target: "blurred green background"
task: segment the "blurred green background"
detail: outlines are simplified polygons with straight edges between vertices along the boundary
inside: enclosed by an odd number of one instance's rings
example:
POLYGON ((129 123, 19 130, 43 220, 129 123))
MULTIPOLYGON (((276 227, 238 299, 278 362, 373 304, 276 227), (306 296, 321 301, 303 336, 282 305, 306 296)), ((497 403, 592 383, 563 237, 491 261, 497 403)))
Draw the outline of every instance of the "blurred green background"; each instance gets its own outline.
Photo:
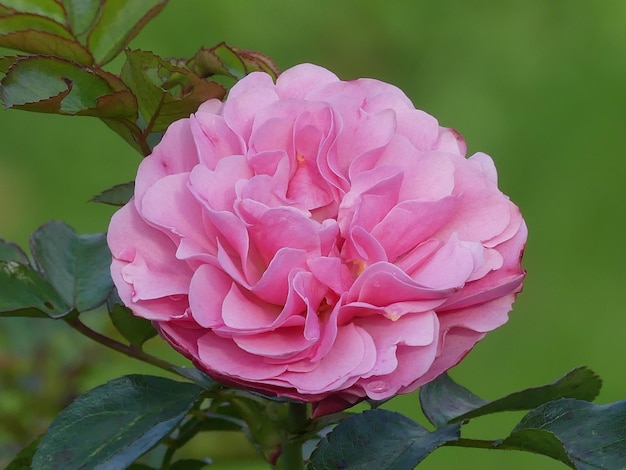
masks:
MULTIPOLYGON (((152 21, 131 45, 166 56, 189 57, 200 47, 222 42, 267 53, 283 69, 300 62, 313 62, 331 69, 343 79, 371 76, 400 86, 418 107, 436 116, 442 125, 456 128, 466 139, 471 153, 481 150, 491 155, 497 164, 501 188, 521 207, 531 232, 524 261, 529 276, 508 324, 485 339, 451 375, 484 398, 493 398, 524 387, 549 382, 576 366, 586 364, 602 376, 606 384, 598 401, 604 403, 626 398, 626 318, 624 306, 626 275, 624 190, 626 178, 626 2, 619 0, 521 1, 334 1, 172 0, 159 17, 152 21)), ((0 237, 26 244, 29 233, 50 219, 64 220, 82 232, 105 231, 112 210, 86 201, 113 184, 132 180, 140 157, 97 120, 0 110, 0 237)), ((91 387, 125 372, 153 371, 80 341, 62 325, 39 320, 2 321, 0 336, 0 457, 17 450, 8 443, 17 436, 25 442, 47 425, 57 406, 63 406, 75 391, 91 387)), ((522 453, 446 448, 433 453, 419 468, 510 469, 560 469, 565 467, 546 458, 522 453)), ((254 454, 238 439, 220 435, 205 442, 215 450, 216 469, 260 469, 264 466, 243 463, 254 454)), ((478 438, 502 438, 521 415, 515 414, 470 424, 467 434, 478 438)), ((394 399, 389 406, 421 420, 415 395, 394 399)))

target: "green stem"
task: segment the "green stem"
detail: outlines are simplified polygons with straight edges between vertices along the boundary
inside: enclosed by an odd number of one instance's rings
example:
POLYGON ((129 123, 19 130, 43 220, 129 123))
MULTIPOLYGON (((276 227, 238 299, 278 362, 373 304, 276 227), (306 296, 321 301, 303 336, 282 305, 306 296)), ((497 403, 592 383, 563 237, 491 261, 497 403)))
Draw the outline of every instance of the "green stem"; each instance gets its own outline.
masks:
POLYGON ((276 465, 276 470, 304 470, 305 466, 303 455, 303 441, 300 435, 306 427, 309 419, 308 414, 308 407, 306 403, 293 403, 291 401, 288 405, 288 412, 286 420, 287 435, 282 438, 281 453, 276 465))
POLYGON ((452 446, 472 448, 477 448, 495 450, 518 450, 523 451, 527 449, 525 449, 514 446, 501 444, 496 446, 497 441, 487 440, 471 439, 463 438, 459 438, 459 439, 452 441, 447 442, 443 445, 448 446, 452 446))
POLYGON ((151 355, 131 345, 124 344, 95 331, 80 321, 78 317, 66 318, 65 322, 76 331, 100 344, 133 358, 137 359, 174 374, 184 377, 176 369, 174 365, 157 357, 151 355))

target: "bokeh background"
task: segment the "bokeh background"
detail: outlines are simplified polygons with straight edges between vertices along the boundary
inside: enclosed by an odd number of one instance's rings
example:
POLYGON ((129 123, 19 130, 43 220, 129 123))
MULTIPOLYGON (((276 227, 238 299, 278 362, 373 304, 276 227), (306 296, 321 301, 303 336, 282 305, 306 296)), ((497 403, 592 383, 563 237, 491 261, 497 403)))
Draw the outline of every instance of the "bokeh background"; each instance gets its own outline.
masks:
MULTIPOLYGON (((202 45, 211 46, 221 41, 266 53, 283 69, 300 62, 313 62, 331 69, 342 78, 374 77, 400 86, 418 107, 436 116, 442 125, 456 128, 467 140, 470 153, 481 150, 495 158, 501 188, 521 207, 531 231, 524 261, 529 276, 508 324, 483 340, 451 376, 484 398, 494 398, 520 388, 550 382, 576 366, 588 365, 603 377, 605 384, 598 401, 604 403, 626 398, 626 308, 625 184, 626 180, 626 3, 621 0, 512 1, 320 0, 313 2, 282 0, 172 0, 159 17, 152 21, 131 45, 166 56, 189 57, 202 45)), ((133 180, 139 156, 98 120, 0 110, 0 237, 27 245, 28 234, 50 219, 64 220, 82 232, 105 231, 112 209, 86 201, 113 184, 133 180)), ((0 327, 0 462, 41 431, 74 394, 125 373, 154 371, 78 339, 61 324, 37 320, 2 320, 0 327)), ((420 469, 560 469, 566 467, 546 458, 522 453, 446 448, 431 454, 420 469)), ((250 462, 254 452, 238 437, 220 435, 195 444, 214 457, 216 469, 265 469, 250 462)), ((502 438, 522 415, 511 414, 468 425, 466 435, 478 438, 502 438)), ((388 406, 421 420, 416 395, 395 398, 388 406)))

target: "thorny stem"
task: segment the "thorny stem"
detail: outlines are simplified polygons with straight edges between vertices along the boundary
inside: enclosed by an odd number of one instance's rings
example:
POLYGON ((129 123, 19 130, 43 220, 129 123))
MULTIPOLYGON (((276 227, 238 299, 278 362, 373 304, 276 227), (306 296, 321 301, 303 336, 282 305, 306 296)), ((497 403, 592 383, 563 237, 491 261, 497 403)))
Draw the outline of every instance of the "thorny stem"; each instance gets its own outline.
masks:
POLYGON ((76 317, 72 318, 65 318, 65 322, 76 331, 104 346, 126 355, 142 361, 169 372, 184 377, 183 375, 178 372, 173 364, 147 353, 140 349, 131 345, 127 345, 106 336, 90 328, 82 322, 76 317))

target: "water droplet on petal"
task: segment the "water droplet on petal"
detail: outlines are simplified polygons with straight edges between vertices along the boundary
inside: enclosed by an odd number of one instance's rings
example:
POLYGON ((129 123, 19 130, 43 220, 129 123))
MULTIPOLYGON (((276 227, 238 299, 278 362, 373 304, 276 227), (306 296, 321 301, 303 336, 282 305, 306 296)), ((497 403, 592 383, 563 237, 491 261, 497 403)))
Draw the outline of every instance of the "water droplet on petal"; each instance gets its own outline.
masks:
POLYGON ((386 382, 382 380, 376 380, 367 384, 366 386, 368 390, 374 393, 382 393, 388 390, 388 386, 386 382))

